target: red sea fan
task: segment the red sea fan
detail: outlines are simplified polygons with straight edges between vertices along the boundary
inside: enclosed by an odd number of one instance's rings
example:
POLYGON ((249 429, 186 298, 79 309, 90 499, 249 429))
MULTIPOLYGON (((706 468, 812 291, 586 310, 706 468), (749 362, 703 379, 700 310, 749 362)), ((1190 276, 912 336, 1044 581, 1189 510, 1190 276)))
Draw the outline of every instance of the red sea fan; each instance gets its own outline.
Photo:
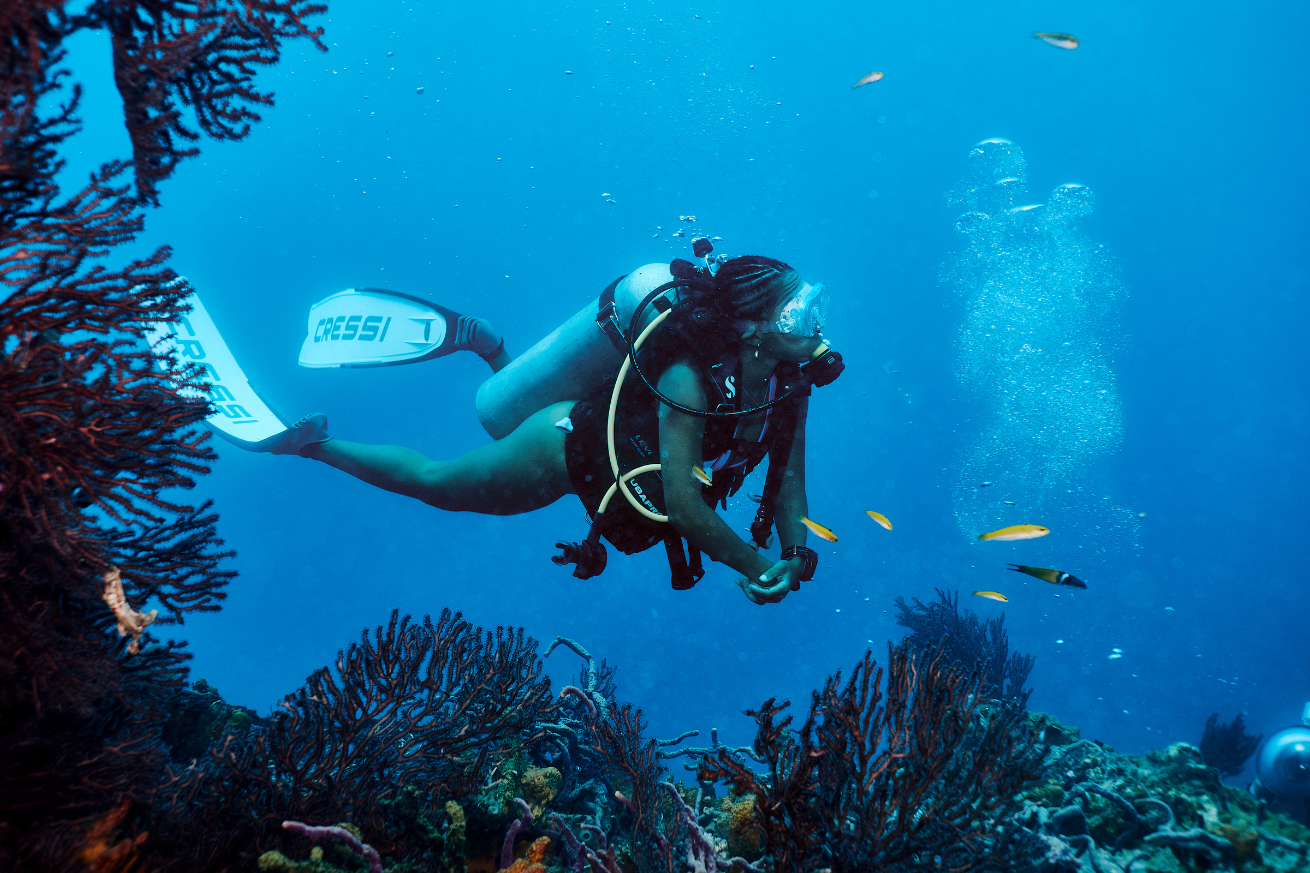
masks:
POLYGON ((257 90, 252 82, 259 67, 274 65, 280 58, 282 40, 305 36, 323 51, 322 28, 310 30, 302 19, 326 11, 326 5, 297 0, 248 0, 239 3, 228 0, 146 0, 101 0, 68 21, 71 29, 107 29, 111 36, 115 82, 123 100, 125 123, 133 148, 138 194, 144 202, 157 203, 159 182, 168 177, 180 161, 198 153, 199 148, 182 144, 197 142, 201 133, 218 140, 242 140, 261 116, 250 107, 272 105, 273 94, 257 90), (182 106, 190 108, 195 127, 191 127, 182 106))
POLYGON ((144 632, 149 604, 161 613, 157 624, 180 621, 188 611, 216 609, 232 572, 219 568, 225 556, 208 505, 192 506, 180 496, 214 459, 201 424, 208 406, 180 392, 194 374, 168 375, 146 340, 148 324, 181 316, 189 290, 166 265, 166 247, 143 259, 112 261, 116 247, 132 241, 142 228, 141 205, 157 202, 158 185, 195 147, 177 147, 198 138, 241 139, 259 117, 249 108, 273 99, 251 87, 255 68, 277 61, 282 39, 303 35, 325 48, 300 19, 324 7, 301 2, 142 2, 95 0, 74 16, 50 0, 0 1, 0 749, 0 869, 67 869, 85 848, 87 822, 130 805, 111 820, 138 829, 152 795, 168 784, 183 792, 193 782, 170 775, 160 733, 167 695, 186 679, 181 643, 160 644, 144 632), (79 90, 62 67, 64 39, 81 30, 109 31, 133 161, 108 163, 71 199, 58 190, 59 149, 78 128, 79 90), (196 129, 189 128, 179 105, 191 111, 196 129), (105 601, 108 578, 121 582, 105 601))
POLYGON ((1020 701, 983 703, 983 676, 952 662, 939 650, 916 654, 907 642, 890 650, 886 676, 867 651, 843 685, 840 672, 829 677, 821 691, 814 691, 808 715, 799 732, 789 729, 793 719, 772 698, 751 714, 759 725, 754 750, 768 762, 769 774, 764 779, 727 751, 702 759, 699 779, 728 779, 740 794, 754 793, 757 825, 777 870, 829 868, 835 873, 906 868, 963 871, 985 868, 995 835, 995 823, 1018 806, 1015 797, 1037 780, 1043 749, 1020 701))

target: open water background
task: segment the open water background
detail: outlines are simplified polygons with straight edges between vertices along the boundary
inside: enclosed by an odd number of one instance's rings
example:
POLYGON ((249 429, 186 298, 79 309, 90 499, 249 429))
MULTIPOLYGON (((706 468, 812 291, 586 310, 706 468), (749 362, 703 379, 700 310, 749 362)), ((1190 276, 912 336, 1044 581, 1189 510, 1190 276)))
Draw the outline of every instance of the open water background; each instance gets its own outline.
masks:
MULTIPOLYGON (((811 515, 837 531, 839 544, 810 540, 821 556, 820 576, 779 606, 752 607, 719 564, 693 592, 671 592, 662 549, 612 561, 603 577, 580 582, 548 561, 554 541, 586 534, 576 498, 515 519, 446 514, 363 485, 321 464, 218 447, 221 458, 197 491, 216 500, 240 574, 222 611, 171 630, 193 641, 195 669, 232 700, 265 711, 394 607, 420 615, 451 606, 481 625, 521 625, 542 642, 569 635, 619 667, 620 696, 644 707, 657 737, 718 726, 727 742, 748 743, 754 724, 740 712, 776 695, 804 705, 825 676, 900 637, 892 600, 952 588, 984 618, 1005 611, 1012 648, 1036 655, 1031 705, 1131 753, 1198 738, 1206 715, 1244 713, 1253 732, 1293 723, 1310 694, 1305 493, 1310 425, 1305 327, 1310 310, 1303 42, 1310 6, 1288 2, 818 4, 537 0, 493 5, 335 1, 326 17, 328 55, 298 43, 258 80, 278 101, 244 143, 204 146, 165 186, 139 250, 168 243, 251 378, 288 417, 324 410, 336 436, 450 456, 484 441, 472 404, 487 367, 471 354, 385 370, 302 370, 295 364, 309 304, 345 287, 383 285, 491 319, 519 353, 578 309, 619 273, 689 253, 690 238, 669 238, 686 213, 729 254, 767 253, 828 284, 834 298, 829 334, 848 362, 847 374, 813 398, 807 458, 811 515), (1094 191, 1095 211, 1026 226, 1005 207, 1045 201, 1066 182, 1094 191), (996 202, 994 154, 969 159, 976 142, 1008 138, 1026 159, 1017 201, 996 202), (1089 583, 1076 593, 1005 572, 1006 561, 1064 568, 1089 583), (1051 536, 1021 543, 977 543, 981 530, 1018 521, 1049 524, 1051 536), (1035 29, 1073 32, 1083 46, 1064 52, 1027 37, 1035 29), (955 223, 972 208, 989 217, 966 235, 955 223), (969 596, 976 588, 1006 591, 1008 605, 969 596), (885 80, 852 92, 849 84, 876 68, 885 80), (887 513, 896 530, 878 529, 863 510, 887 513)), ((86 132, 72 142, 70 187, 102 160, 128 153, 106 40, 87 35, 70 45, 73 69, 86 86, 86 132)), ((561 683, 576 674, 577 658, 560 649, 547 665, 561 683)), ((755 506, 740 498, 730 514, 743 528, 755 506)))

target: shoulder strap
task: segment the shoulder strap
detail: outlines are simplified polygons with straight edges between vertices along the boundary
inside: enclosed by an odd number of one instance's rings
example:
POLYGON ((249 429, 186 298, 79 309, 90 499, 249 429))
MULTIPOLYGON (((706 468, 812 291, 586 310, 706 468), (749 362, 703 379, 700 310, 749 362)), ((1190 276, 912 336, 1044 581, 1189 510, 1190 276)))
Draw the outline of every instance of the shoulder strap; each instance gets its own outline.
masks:
POLYGON ((597 326, 609 337, 612 343, 619 352, 626 355, 629 349, 618 321, 615 295, 617 286, 628 274, 624 274, 613 281, 604 289, 600 297, 596 319, 597 326))

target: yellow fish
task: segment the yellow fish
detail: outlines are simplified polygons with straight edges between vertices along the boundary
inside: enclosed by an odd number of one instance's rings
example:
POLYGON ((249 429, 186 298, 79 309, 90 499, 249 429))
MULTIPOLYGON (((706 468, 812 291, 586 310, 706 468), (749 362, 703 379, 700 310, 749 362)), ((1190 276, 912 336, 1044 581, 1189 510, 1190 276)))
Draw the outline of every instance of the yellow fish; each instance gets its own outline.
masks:
POLYGON ((1001 602, 1008 602, 1008 598, 1004 595, 998 592, 985 590, 973 592, 973 595, 1001 602))
POLYGON ((1011 541, 1037 538, 1049 534, 1049 529, 1040 525, 1030 524, 1021 524, 1007 527, 980 535, 978 540, 997 541, 1011 541))
POLYGON ((823 540, 834 543, 838 541, 837 536, 828 528, 804 516, 798 516, 799 520, 811 531, 823 540))
POLYGON ((1035 32, 1031 36, 1045 42, 1050 45, 1063 49, 1076 49, 1079 45, 1079 41, 1073 36, 1069 34, 1053 32, 1035 32))
POLYGON ((712 479, 709 473, 701 467, 696 465, 692 465, 692 473, 694 478, 705 486, 712 486, 712 479))
POLYGON ((875 71, 868 74, 852 86, 852 90, 877 81, 883 78, 884 73, 875 71))
POLYGON ((884 515, 875 511, 865 511, 869 516, 882 527, 889 531, 890 531, 894 528, 888 518, 884 515))

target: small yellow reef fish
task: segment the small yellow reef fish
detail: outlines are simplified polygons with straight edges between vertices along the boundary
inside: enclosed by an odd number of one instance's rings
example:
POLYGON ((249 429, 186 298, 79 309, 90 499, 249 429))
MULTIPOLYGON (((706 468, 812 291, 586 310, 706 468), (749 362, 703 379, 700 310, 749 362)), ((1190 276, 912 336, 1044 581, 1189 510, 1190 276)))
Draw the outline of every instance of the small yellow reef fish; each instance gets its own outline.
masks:
POLYGON ((712 486, 712 479, 709 473, 701 467, 696 465, 692 465, 692 473, 694 478, 706 486, 712 486))
POLYGON ((1008 602, 1008 598, 999 592, 984 590, 973 592, 973 595, 1001 602, 1008 602))
POLYGON ((1073 36, 1069 34, 1053 32, 1035 32, 1031 36, 1045 42, 1050 45, 1063 49, 1076 49, 1079 45, 1079 41, 1073 36))
POLYGON ((1037 538, 1049 534, 1049 529, 1040 525, 1030 524, 1022 524, 1007 527, 980 535, 978 540, 997 541, 1011 541, 1037 538))
POLYGON ((838 541, 837 536, 828 528, 804 516, 798 516, 799 520, 811 531, 823 540, 834 543, 838 541))
POLYGON ((1013 571, 1026 574, 1055 585, 1085 590, 1087 586, 1082 580, 1068 573, 1053 569, 1011 564, 1006 567, 1013 571))
POLYGON ((894 528, 888 518, 884 515, 875 511, 865 511, 869 516, 882 527, 889 531, 890 531, 894 528))
POLYGON ((868 74, 852 86, 852 90, 871 83, 878 81, 883 78, 884 73, 875 71, 868 74))

